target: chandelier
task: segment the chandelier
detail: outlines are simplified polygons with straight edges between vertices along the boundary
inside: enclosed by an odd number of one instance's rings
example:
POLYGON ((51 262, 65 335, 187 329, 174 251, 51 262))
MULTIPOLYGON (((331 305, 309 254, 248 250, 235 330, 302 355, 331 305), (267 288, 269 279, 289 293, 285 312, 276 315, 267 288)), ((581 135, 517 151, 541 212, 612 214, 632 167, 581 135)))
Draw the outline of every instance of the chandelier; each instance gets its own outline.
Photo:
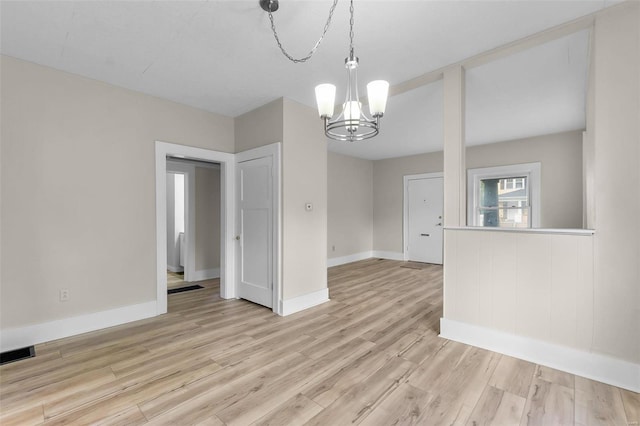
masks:
MULTIPOLYGON (((359 141, 371 138, 377 135, 380 129, 380 118, 384 115, 388 93, 389 86, 388 82, 381 80, 372 81, 367 86, 367 100, 369 108, 370 117, 365 114, 358 93, 357 70, 359 63, 359 58, 355 56, 353 43, 354 33, 354 13, 353 0, 350 0, 350 34, 349 55, 345 60, 345 67, 348 75, 346 96, 340 114, 333 119, 335 103, 336 86, 328 83, 318 85, 315 89, 316 99, 319 114, 324 123, 325 134, 328 138, 339 141, 359 141)), ((274 37, 282 53, 290 60, 295 63, 305 62, 311 58, 324 38, 330 24, 338 0, 334 0, 329 12, 329 16, 321 36, 309 53, 304 58, 293 58, 283 47, 276 30, 272 12, 276 11, 279 7, 278 0, 260 0, 261 7, 268 12, 274 37)))

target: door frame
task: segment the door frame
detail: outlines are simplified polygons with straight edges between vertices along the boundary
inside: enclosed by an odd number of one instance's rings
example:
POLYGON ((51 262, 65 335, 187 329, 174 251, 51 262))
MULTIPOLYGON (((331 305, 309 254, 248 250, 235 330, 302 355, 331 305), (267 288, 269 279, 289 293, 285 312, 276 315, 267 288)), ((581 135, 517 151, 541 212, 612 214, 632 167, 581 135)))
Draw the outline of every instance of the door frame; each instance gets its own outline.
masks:
POLYGON ((409 254, 407 247, 409 238, 408 235, 408 212, 409 208, 408 204, 409 202, 408 189, 409 181, 416 180, 440 178, 444 179, 444 175, 443 172, 435 172, 433 173, 427 173, 407 175, 403 176, 403 246, 403 257, 404 261, 408 261, 409 254))
POLYGON ((220 163, 221 185, 221 232, 220 297, 225 299, 236 298, 235 261, 235 246, 234 242, 235 230, 235 155, 206 149, 164 142, 156 140, 155 147, 156 229, 156 314, 160 315, 167 312, 167 273, 166 192, 167 156, 220 163))
MULTIPOLYGON (((236 160, 236 164, 242 162, 267 157, 272 157, 272 269, 272 311, 278 315, 283 315, 282 286, 281 278, 282 274, 281 262, 282 242, 281 224, 282 219, 281 214, 281 187, 281 142, 270 144, 235 154, 236 160)), ((235 243, 236 257, 236 267, 240 268, 239 249, 239 245, 235 243)), ((239 224, 236 220, 234 235, 238 235, 238 228, 239 224)), ((239 271, 235 274, 239 282, 239 271)), ((237 197, 239 192, 236 189, 235 196, 237 197)), ((236 197, 235 205, 237 208, 238 202, 236 197)))

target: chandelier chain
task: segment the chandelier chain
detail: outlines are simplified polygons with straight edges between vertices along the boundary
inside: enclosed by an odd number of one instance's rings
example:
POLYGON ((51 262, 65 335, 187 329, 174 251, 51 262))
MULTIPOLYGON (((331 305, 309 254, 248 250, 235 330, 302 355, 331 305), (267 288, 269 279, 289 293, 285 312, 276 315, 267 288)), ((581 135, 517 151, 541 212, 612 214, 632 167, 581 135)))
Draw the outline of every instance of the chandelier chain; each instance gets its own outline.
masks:
MULTIPOLYGON (((331 23, 332 19, 338 0, 334 0, 332 5, 329 11, 329 15, 324 27, 323 33, 310 51, 307 55, 301 58, 296 58, 289 54, 283 46, 277 33, 274 21, 273 15, 270 9, 268 11, 272 31, 277 44, 284 56, 294 63, 302 63, 308 61, 313 55, 316 51, 320 44, 323 40, 328 30, 331 23)), ((353 18, 353 3, 351 6, 352 16, 353 18)), ((353 31, 350 36, 353 40, 353 31)))
POLYGON ((353 0, 351 0, 350 3, 350 56, 353 56, 354 50, 353 44, 354 34, 353 28, 354 24, 354 11, 353 0))

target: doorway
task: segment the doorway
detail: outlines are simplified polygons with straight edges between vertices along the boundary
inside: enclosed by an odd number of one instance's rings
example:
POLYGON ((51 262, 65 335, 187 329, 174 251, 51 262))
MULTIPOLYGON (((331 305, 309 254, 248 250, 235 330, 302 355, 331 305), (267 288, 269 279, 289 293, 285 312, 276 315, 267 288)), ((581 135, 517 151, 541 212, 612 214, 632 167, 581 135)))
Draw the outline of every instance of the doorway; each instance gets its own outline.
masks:
POLYGON ((443 173, 430 173, 428 174, 410 175, 404 177, 404 219, 403 223, 404 243, 404 260, 437 264, 443 264, 443 173))
MULTIPOLYGON (((167 157, 169 157, 217 163, 220 165, 220 190, 221 194, 220 217, 220 297, 226 299, 237 298, 236 271, 236 252, 238 245, 236 226, 236 163, 256 158, 269 156, 273 158, 272 181, 274 210, 273 214, 271 271, 273 295, 273 312, 282 315, 281 252, 281 218, 280 214, 281 194, 281 174, 280 166, 281 150, 280 143, 271 144, 242 153, 236 154, 227 153, 158 141, 156 141, 155 150, 156 184, 156 315, 167 313, 167 273, 166 190, 167 157)), ((187 234, 190 229, 187 223, 187 234)))
POLYGON ((168 289, 179 288, 185 284, 186 246, 185 234, 186 228, 186 212, 185 191, 186 187, 185 182, 185 174, 171 170, 168 163, 167 168, 167 284, 168 289))
MULTIPOLYGON (((234 192, 235 158, 234 154, 225 153, 198 148, 156 141, 155 152, 156 179, 156 310, 158 316, 167 312, 167 175, 167 158, 173 158, 195 160, 220 164, 220 261, 220 297, 227 299, 236 297, 235 280, 235 249, 233 237, 235 229, 235 207, 234 192)), ((191 228, 187 219, 185 233, 187 246, 195 245, 195 238, 189 238, 191 228)), ((185 269, 185 273, 190 270, 192 264, 195 272, 195 257, 187 255, 185 269)), ((193 214, 189 207, 189 196, 187 196, 187 216, 194 220, 193 214)), ((195 192, 191 198, 195 201, 195 192)), ((189 189, 194 186, 186 184, 189 189)))
POLYGON ((220 277, 221 185, 220 165, 216 163, 169 157, 167 161, 167 194, 166 198, 167 212, 167 286, 170 291, 182 287, 187 287, 187 283, 216 279, 220 277))
POLYGON ((166 188, 167 248, 167 271, 171 273, 171 277, 168 276, 168 282, 172 281, 172 286, 179 286, 180 277, 185 282, 193 281, 195 270, 193 254, 195 250, 194 239, 195 210, 194 206, 195 194, 194 190, 195 178, 195 168, 193 164, 182 162, 167 156, 166 162, 167 178, 166 188))

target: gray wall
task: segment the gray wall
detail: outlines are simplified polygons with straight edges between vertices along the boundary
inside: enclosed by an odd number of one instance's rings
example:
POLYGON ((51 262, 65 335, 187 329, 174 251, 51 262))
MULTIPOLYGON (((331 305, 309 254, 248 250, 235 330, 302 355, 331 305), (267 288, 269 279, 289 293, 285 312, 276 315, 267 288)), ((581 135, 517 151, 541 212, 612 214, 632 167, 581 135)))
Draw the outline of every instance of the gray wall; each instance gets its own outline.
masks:
POLYGON ((1 230, 1 285, 0 320, 3 329, 23 326, 156 300, 155 168, 154 163, 155 140, 159 140, 227 152, 234 152, 234 121, 229 118, 8 57, 2 55, 1 60, 1 230), (70 301, 59 303, 60 288, 70 289, 70 301))
POLYGON ((510 141, 478 146, 468 147, 466 151, 466 162, 467 168, 476 168, 535 162, 541 162, 541 228, 582 228, 583 195, 582 148, 583 131, 579 130, 510 141))
POLYGON ((282 97, 267 104, 235 118, 234 122, 235 130, 235 152, 242 152, 254 148, 278 142, 283 142, 284 122, 283 110, 284 106, 284 101, 282 97))
POLYGON ((221 243, 220 239, 221 231, 221 187, 220 170, 217 168, 203 167, 196 167, 195 170, 195 219, 196 223, 195 244, 195 270, 198 271, 216 269, 220 267, 220 251, 221 243))
POLYGON ((443 152, 437 152, 383 160, 373 161, 373 186, 374 190, 373 209, 374 230, 373 237, 373 250, 402 253, 403 249, 402 241, 403 237, 403 176, 412 174, 442 172, 443 168, 443 152))
POLYGON ((326 256, 327 234, 327 158, 326 139, 316 110, 288 99, 284 99, 283 174, 283 292, 285 300, 322 290, 327 288, 327 267, 326 256), (309 212, 304 209, 307 202, 313 203, 313 211, 309 212))
MULTIPOLYGON (((467 168, 487 167, 512 164, 535 162, 542 162, 541 217, 541 228, 582 228, 582 131, 572 131, 557 134, 541 136, 512 141, 468 147, 466 154, 467 168)), ((403 175, 438 172, 443 171, 443 152, 437 152, 405 157, 373 161, 374 208, 373 213, 374 224, 373 249, 383 251, 402 253, 403 187, 403 175)))
POLYGON ((372 251, 373 245, 373 162, 340 154, 329 152, 327 161, 328 177, 328 209, 327 220, 328 224, 327 257, 332 258, 372 251))
POLYGON ((283 301, 322 290, 327 288, 326 254, 327 238, 327 159, 326 140, 316 110, 287 99, 281 98, 236 118, 235 130, 236 134, 236 153, 276 142, 282 142, 282 273, 283 301), (312 212, 305 211, 305 205, 308 201, 314 205, 312 212))

